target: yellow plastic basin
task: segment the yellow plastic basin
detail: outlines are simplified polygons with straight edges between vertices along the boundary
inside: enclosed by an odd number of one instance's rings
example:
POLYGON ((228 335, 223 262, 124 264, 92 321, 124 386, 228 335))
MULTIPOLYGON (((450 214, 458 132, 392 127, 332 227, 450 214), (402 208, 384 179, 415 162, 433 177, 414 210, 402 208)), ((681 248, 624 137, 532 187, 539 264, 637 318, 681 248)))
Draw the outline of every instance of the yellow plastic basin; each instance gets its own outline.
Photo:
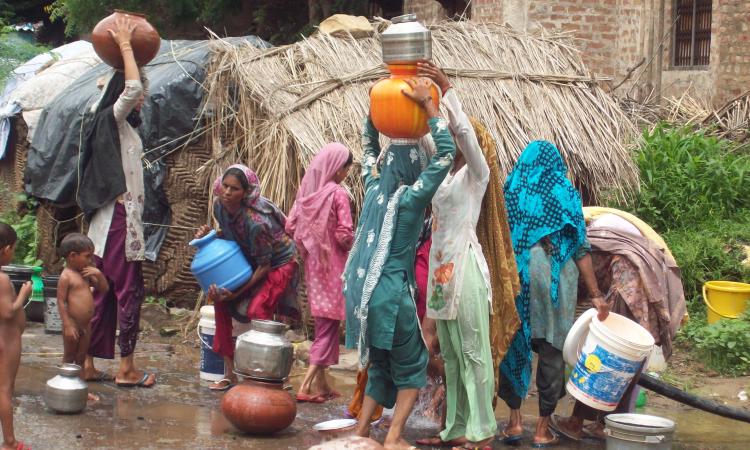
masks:
POLYGON ((730 281, 709 281, 704 284, 703 289, 703 298, 707 308, 707 322, 711 324, 725 318, 735 319, 739 317, 746 309, 750 300, 750 284, 730 281))

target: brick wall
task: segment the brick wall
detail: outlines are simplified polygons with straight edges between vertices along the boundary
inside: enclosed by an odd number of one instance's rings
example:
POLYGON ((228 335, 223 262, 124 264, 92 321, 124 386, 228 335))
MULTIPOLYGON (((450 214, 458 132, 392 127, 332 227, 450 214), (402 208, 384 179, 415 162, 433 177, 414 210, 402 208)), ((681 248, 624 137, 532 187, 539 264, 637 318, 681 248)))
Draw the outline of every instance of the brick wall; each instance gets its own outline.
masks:
POLYGON ((505 4, 510 2, 507 0, 504 1, 500 0, 473 0, 471 4, 471 10, 470 14, 471 20, 485 22, 502 23, 504 19, 503 16, 503 11, 507 9, 510 5, 505 4))
MULTIPOLYGON (((663 37, 657 27, 659 2, 655 0, 472 0, 470 18, 476 21, 506 23, 520 30, 535 31, 538 27, 572 32, 577 40, 576 44, 587 67, 595 73, 613 77, 615 83, 619 83, 633 67, 646 58, 644 63, 617 93, 624 94, 633 85, 663 37)), ((636 87, 631 94, 637 98, 645 98, 661 80, 662 96, 680 96, 689 88, 692 95, 719 106, 724 102, 750 89, 750 0, 713 0, 711 57, 709 67, 697 70, 674 69, 671 65, 671 39, 667 38, 663 48, 662 71, 658 73, 655 61, 638 79, 636 87)), ((436 0, 405 0, 404 5, 405 11, 418 13, 422 21, 432 23, 445 17, 445 12, 436 0)), ((672 13, 673 0, 665 0, 664 33, 671 29, 673 20, 672 13)))
POLYGON ((716 106, 720 106, 724 103, 741 94, 750 90, 750 0, 732 0, 726 1, 714 0, 713 11, 720 17, 712 26, 712 53, 716 47, 718 55, 715 61, 712 54, 711 62, 716 81, 713 102, 716 106))

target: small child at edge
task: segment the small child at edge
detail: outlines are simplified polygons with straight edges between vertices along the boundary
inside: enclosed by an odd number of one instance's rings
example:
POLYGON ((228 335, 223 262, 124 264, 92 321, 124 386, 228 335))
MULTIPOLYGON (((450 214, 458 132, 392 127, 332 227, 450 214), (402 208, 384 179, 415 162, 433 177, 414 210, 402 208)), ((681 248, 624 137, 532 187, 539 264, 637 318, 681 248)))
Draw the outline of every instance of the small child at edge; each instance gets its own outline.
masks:
MULTIPOLYGON (((0 422, 2 426, 3 437, 2 450, 24 450, 29 448, 22 443, 16 440, 13 425, 13 403, 14 385, 20 362, 21 350, 21 337, 25 327, 25 319, 24 305, 31 294, 32 289, 31 282, 25 282, 17 295, 8 275, 0 271, 0 422)), ((0 222, 0 266, 9 264, 14 258, 17 236, 14 229, 5 223, 0 222)))

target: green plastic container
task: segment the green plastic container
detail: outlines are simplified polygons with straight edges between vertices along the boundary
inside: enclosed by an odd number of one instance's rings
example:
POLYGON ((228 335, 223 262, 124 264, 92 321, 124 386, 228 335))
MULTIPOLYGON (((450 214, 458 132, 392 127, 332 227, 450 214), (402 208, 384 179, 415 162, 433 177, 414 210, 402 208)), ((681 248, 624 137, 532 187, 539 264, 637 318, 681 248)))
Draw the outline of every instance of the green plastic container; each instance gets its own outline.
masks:
POLYGON ((647 395, 645 390, 644 389, 640 389, 640 391, 637 397, 636 404, 636 408, 642 408, 646 406, 647 402, 647 395))

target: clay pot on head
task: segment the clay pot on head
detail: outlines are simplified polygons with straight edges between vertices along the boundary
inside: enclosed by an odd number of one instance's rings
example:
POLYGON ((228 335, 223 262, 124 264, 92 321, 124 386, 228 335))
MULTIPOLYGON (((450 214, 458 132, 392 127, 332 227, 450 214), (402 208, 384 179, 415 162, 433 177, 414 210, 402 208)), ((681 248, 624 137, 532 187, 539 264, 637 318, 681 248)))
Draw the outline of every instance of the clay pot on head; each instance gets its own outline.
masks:
POLYGON ((157 31, 146 19, 144 15, 119 10, 115 10, 113 14, 101 20, 93 29, 91 39, 96 54, 107 64, 116 69, 123 69, 124 65, 120 49, 108 30, 116 30, 116 20, 121 17, 128 17, 136 26, 131 39, 131 45, 137 65, 141 68, 153 59, 159 51, 160 43, 160 37, 157 31))
MULTIPOLYGON (((390 78, 382 80, 375 84, 370 92, 371 116, 374 125, 378 131, 391 138, 418 139, 429 132, 426 114, 422 107, 403 94, 401 90, 412 91, 405 79, 417 77, 417 64, 390 64, 388 67, 391 73, 390 78)), ((433 83, 431 90, 432 103, 439 108, 440 96, 439 88, 433 83)))
POLYGON ((221 411, 230 423, 243 432, 254 434, 271 434, 285 429, 295 420, 297 408, 296 402, 288 392, 283 389, 283 384, 250 380, 246 380, 229 390, 223 397, 221 403, 221 411))

